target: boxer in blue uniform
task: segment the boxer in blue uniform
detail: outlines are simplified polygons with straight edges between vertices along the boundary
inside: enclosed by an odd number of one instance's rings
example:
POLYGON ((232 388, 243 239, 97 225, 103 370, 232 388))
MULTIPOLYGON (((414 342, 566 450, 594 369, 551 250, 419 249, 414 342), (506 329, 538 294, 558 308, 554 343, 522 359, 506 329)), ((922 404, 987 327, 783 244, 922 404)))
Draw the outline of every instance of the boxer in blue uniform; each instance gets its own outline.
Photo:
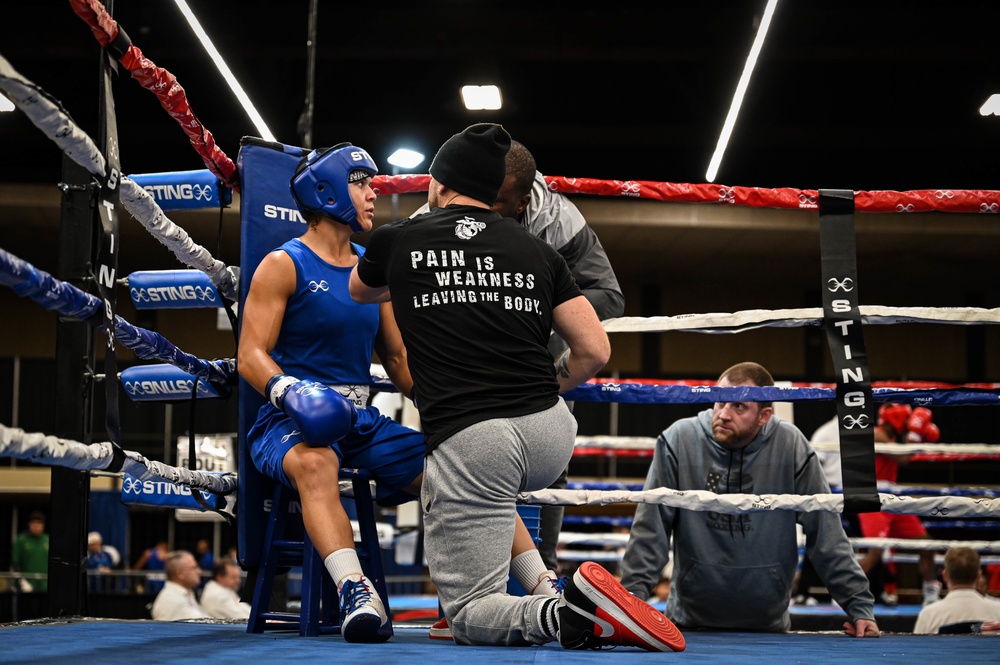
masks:
POLYGON ((246 438, 254 463, 262 473, 299 491, 306 530, 338 587, 344 617, 341 633, 347 642, 379 642, 389 638, 388 621, 381 598, 364 575, 355 549, 352 526, 340 500, 338 478, 340 466, 368 468, 375 477, 381 503, 392 504, 411 499, 419 492, 425 447, 423 435, 381 415, 377 409, 367 407, 372 351, 377 353, 394 385, 405 395, 413 389, 404 348, 389 307, 355 305, 347 291, 348 276, 364 249, 349 240, 352 233, 371 230, 376 196, 370 184, 378 168, 364 149, 345 144, 310 153, 298 167, 290 185, 308 226, 304 233, 267 255, 256 269, 243 310, 238 362, 241 377, 268 398, 246 438))

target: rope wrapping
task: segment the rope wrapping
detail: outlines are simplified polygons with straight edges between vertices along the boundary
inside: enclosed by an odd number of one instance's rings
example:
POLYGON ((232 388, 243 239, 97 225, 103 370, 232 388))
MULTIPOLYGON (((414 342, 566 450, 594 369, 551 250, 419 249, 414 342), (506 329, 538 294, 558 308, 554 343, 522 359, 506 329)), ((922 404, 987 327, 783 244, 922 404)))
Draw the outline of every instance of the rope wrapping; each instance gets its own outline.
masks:
MULTIPOLYGON (((621 503, 649 503, 701 511, 711 511, 728 514, 777 510, 791 510, 801 512, 821 511, 842 513, 844 496, 840 494, 796 495, 784 494, 729 494, 721 495, 703 490, 677 490, 665 488, 642 491, 616 490, 541 490, 518 494, 518 500, 525 503, 548 505, 605 505, 621 503)), ((951 497, 903 497, 880 493, 879 498, 882 512, 928 516, 959 517, 994 517, 1000 509, 1000 499, 951 497)))
MULTIPOLYGON (((106 162, 101 152, 86 133, 77 126, 60 104, 41 89, 17 73, 6 59, 0 56, 0 88, 16 106, 24 112, 32 122, 70 158, 93 175, 102 178, 106 175, 106 162)), ((224 296, 235 302, 237 298, 238 268, 231 269, 212 257, 208 251, 193 241, 184 229, 170 221, 148 193, 129 179, 122 177, 120 198, 122 205, 184 264, 206 273, 224 296)))
POLYGON ((146 57, 131 41, 99 0, 70 0, 70 4, 75 13, 88 25, 100 45, 105 48, 114 47, 115 56, 141 86, 155 95, 163 108, 178 123, 207 168, 229 186, 239 190, 239 177, 235 164, 216 144, 213 134, 204 127, 192 111, 184 89, 173 74, 159 67, 146 57))
POLYGON ((223 262, 213 258, 208 250, 194 242, 186 231, 171 221, 149 193, 129 178, 123 177, 120 197, 123 207, 149 231, 159 242, 172 251, 183 264, 204 272, 224 297, 234 302, 238 299, 239 267, 226 267, 223 262))
MULTIPOLYGON (((76 319, 87 320, 100 315, 103 306, 98 298, 52 276, 0 248, 0 283, 11 287, 19 296, 30 298, 48 310, 54 310, 76 319)), ((235 361, 228 359, 206 361, 184 352, 160 334, 138 327, 115 315, 115 337, 140 358, 162 360, 191 374, 223 386, 230 385, 236 378, 235 361)))

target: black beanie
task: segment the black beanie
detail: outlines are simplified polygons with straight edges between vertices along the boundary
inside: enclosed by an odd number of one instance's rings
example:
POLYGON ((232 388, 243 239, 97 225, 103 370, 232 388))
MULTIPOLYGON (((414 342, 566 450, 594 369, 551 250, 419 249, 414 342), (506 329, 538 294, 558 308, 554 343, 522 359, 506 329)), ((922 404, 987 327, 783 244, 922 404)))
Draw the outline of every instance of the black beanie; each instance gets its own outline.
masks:
POLYGON ((500 124, 480 123, 472 125, 449 139, 440 147, 429 168, 430 175, 444 186, 492 206, 495 202, 506 175, 506 155, 509 150, 511 140, 509 134, 500 124))

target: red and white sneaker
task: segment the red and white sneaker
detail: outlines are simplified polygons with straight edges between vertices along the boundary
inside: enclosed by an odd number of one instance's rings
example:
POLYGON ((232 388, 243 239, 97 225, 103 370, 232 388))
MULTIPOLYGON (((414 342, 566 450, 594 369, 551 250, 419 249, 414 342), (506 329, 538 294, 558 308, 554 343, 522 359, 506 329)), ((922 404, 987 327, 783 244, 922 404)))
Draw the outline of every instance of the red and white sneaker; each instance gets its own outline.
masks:
POLYGON ((605 647, 632 646, 651 651, 684 651, 687 642, 677 627, 662 613, 644 601, 630 594, 611 573, 595 562, 584 562, 563 590, 559 608, 559 642, 566 649, 600 649, 605 647))
POLYGON ((441 618, 433 624, 429 631, 429 639, 446 640, 453 640, 451 629, 446 618, 441 618))

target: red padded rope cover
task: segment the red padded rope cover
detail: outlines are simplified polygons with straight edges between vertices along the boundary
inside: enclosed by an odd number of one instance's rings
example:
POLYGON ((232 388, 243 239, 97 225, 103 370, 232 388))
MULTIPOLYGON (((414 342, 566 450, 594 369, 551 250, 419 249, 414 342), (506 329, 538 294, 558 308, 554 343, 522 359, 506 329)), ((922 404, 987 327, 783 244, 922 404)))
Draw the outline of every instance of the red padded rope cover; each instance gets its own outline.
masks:
MULTIPOLYGON (((203 161, 206 167, 226 184, 239 191, 239 180, 235 164, 216 144, 212 133, 205 128, 191 110, 184 89, 171 73, 157 66, 140 52, 129 40, 118 60, 144 88, 156 95, 162 107, 176 120, 203 161)), ((119 25, 107 12, 100 0, 69 0, 74 12, 89 25, 95 37, 102 47, 109 48, 120 35, 119 25)))
MULTIPOLYGON (((565 194, 581 194, 627 198, 636 198, 685 203, 707 203, 791 209, 818 209, 818 191, 787 188, 772 189, 711 184, 690 184, 643 181, 600 180, 589 178, 572 178, 560 176, 545 176, 550 190, 565 194)), ((886 191, 855 191, 855 211, 860 212, 882 213, 937 212, 1000 214, 1000 190, 917 190, 901 192, 886 191)), ((394 176, 376 176, 372 185, 380 195, 427 192, 430 176, 423 174, 405 174, 394 176)))

